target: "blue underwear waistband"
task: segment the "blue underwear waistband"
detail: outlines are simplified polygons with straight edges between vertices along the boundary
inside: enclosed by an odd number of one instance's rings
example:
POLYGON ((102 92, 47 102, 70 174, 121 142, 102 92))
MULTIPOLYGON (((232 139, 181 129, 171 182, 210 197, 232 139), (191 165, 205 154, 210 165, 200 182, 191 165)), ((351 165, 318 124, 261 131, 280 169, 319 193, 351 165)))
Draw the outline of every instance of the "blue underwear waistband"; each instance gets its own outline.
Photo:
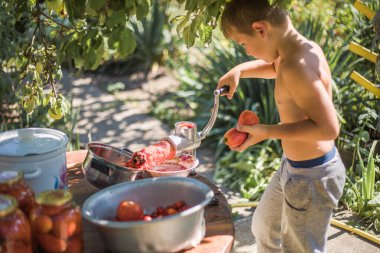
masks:
POLYGON ((287 159, 291 166, 295 168, 310 168, 324 164, 326 162, 330 161, 335 156, 336 152, 336 148, 334 146, 333 149, 321 156, 313 159, 300 161, 295 161, 288 159, 287 159))

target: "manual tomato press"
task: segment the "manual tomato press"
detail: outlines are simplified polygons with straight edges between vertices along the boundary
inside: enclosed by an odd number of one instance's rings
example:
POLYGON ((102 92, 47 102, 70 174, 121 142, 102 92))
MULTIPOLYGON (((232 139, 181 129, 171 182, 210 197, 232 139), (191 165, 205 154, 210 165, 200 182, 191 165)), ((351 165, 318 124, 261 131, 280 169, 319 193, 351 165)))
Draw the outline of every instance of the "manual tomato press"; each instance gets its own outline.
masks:
POLYGON ((198 132, 196 123, 188 121, 180 121, 175 124, 175 131, 174 135, 170 135, 164 139, 172 144, 176 149, 178 155, 187 154, 196 157, 196 149, 200 146, 201 142, 209 133, 213 127, 217 117, 219 106, 219 99, 220 95, 229 91, 229 86, 224 86, 214 91, 214 104, 210 119, 207 124, 202 131, 198 132))

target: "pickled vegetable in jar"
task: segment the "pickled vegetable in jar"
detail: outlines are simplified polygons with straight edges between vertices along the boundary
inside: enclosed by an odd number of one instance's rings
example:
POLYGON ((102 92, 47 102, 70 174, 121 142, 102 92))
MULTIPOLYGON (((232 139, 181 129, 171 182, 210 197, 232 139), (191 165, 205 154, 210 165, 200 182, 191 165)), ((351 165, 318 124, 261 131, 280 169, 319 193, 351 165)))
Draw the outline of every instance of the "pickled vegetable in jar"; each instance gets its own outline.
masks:
POLYGON ((34 192, 30 186, 26 184, 23 178, 23 172, 19 171, 0 171, 0 194, 6 194, 15 197, 18 202, 19 207, 26 215, 28 218, 30 210, 37 205, 34 192))
POLYGON ((37 197, 38 206, 31 211, 30 215, 30 219, 33 237, 36 243, 37 252, 46 253, 55 253, 59 252, 70 253, 78 253, 83 252, 82 220, 80 207, 74 204, 72 195, 69 191, 61 190, 48 190, 40 193, 37 197))
POLYGON ((0 194, 0 253, 33 253, 32 249, 31 232, 30 225, 24 213, 19 209, 17 207, 18 204, 16 199, 10 195, 6 195, 0 194))

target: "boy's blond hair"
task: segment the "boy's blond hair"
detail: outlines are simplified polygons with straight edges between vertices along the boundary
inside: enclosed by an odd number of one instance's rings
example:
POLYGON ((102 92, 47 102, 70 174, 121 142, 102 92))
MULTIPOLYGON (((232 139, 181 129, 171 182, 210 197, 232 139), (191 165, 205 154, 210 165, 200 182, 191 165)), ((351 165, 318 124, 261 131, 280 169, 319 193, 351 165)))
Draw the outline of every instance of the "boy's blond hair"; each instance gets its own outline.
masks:
POLYGON ((253 22, 263 20, 270 22, 273 26, 279 26, 286 22, 287 12, 283 9, 277 6, 271 6, 267 0, 231 0, 225 7, 221 19, 221 29, 225 37, 229 38, 233 28, 234 29, 239 32, 246 34, 251 34, 253 30, 251 26, 253 22))

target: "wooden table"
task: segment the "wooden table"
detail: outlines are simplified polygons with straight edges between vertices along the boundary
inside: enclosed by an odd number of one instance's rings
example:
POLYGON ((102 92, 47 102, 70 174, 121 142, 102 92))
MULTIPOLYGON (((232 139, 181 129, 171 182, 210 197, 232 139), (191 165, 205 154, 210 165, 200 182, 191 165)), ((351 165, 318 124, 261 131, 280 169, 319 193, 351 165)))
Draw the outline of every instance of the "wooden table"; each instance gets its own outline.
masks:
MULTIPOLYGON (((209 205, 205 208, 206 234, 204 238, 198 246, 186 251, 180 253, 229 253, 231 250, 233 245, 235 232, 230 209, 226 199, 220 189, 205 178, 196 173, 195 175, 190 176, 205 183, 211 187, 215 194, 217 204, 209 205)), ((91 195, 99 190, 99 189, 91 185, 84 177, 81 167, 81 161, 83 161, 86 152, 82 151, 75 152, 77 153, 69 152, 67 154, 69 189, 73 193, 76 203, 82 206, 85 200, 91 195)), ((104 247, 104 245, 94 226, 85 220, 83 224, 85 253, 96 253, 107 252, 104 247)))

